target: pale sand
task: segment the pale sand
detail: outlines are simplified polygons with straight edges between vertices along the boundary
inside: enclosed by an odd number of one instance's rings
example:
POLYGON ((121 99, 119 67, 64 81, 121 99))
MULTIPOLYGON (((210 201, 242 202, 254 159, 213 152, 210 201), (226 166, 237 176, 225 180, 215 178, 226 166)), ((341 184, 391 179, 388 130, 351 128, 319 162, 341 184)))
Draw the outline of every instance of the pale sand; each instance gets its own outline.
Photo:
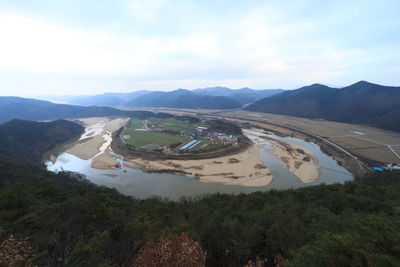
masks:
POLYGON ((50 159, 50 160, 54 165, 57 160, 57 157, 55 155, 51 154, 50 159))
POLYGON ((116 131, 125 125, 129 120, 128 118, 119 118, 117 119, 110 120, 105 124, 104 129, 106 131, 111 132, 111 133, 116 131))
POLYGON ((287 167, 289 171, 299 178, 303 183, 308 183, 316 181, 320 175, 320 170, 319 166, 315 157, 311 152, 300 146, 296 144, 273 139, 268 137, 264 134, 262 130, 258 129, 245 129, 244 132, 248 138, 249 138, 260 147, 267 149, 271 152, 271 154, 283 161, 287 167), (272 150, 269 145, 270 144, 272 145, 272 150))
POLYGON ((108 152, 104 152, 97 156, 92 160, 91 167, 94 168, 105 170, 113 168, 120 168, 120 165, 118 161, 108 152))
MULTIPOLYGON (((73 143, 71 147, 66 150, 66 152, 76 156, 84 160, 88 160, 94 157, 99 154, 104 153, 110 146, 112 139, 112 133, 122 127, 130 118, 124 118, 112 119, 100 117, 98 118, 89 118, 79 119, 85 127, 85 131, 77 142, 73 143)), ((99 166, 100 162, 98 159, 95 166, 99 166)), ((103 158, 101 162, 105 161, 103 158)), ((103 170, 106 167, 102 167, 103 170)), ((106 165, 109 166, 108 162, 106 165)))
POLYGON ((77 142, 70 148, 66 150, 66 152, 71 154, 84 160, 87 160, 95 156, 99 151, 99 149, 102 145, 104 141, 103 137, 99 135, 97 135, 83 142, 77 142))
POLYGON ((304 183, 310 183, 316 181, 320 176, 320 169, 313 154, 311 152, 296 144, 280 141, 272 139, 267 140, 272 143, 273 147, 272 154, 277 157, 281 159, 286 165, 289 170, 295 175, 304 183))
POLYGON ((245 151, 234 155, 210 159, 194 160, 158 160, 152 161, 140 159, 136 159, 131 162, 124 163, 125 166, 130 167, 138 167, 143 170, 148 171, 173 170, 179 172, 185 172, 185 176, 198 177, 200 182, 220 183, 222 184, 248 186, 263 186, 267 185, 272 181, 273 177, 269 169, 264 166, 257 146, 254 145, 245 151))
POLYGON ((81 122, 86 126, 91 126, 97 123, 101 122, 105 120, 107 120, 107 118, 103 117, 93 117, 89 118, 83 118, 77 119, 81 122))
POLYGON ((119 176, 117 174, 113 174, 105 173, 104 175, 106 176, 113 177, 113 178, 119 176))

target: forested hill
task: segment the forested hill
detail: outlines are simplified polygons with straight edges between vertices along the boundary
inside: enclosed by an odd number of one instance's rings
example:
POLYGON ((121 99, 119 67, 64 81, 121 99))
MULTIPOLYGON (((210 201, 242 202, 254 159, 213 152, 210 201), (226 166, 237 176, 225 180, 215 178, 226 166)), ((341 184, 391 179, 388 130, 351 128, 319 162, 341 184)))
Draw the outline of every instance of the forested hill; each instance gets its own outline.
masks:
POLYGON ((39 164, 41 161, 43 153, 53 148, 57 144, 63 143, 68 140, 79 136, 84 131, 84 127, 77 123, 64 120, 59 120, 51 122, 39 122, 20 120, 12 120, 2 124, 0 124, 0 158, 13 160, 30 163, 39 164))
POLYGON ((399 246, 400 240, 400 174, 395 172, 376 173, 357 182, 350 182, 343 185, 322 185, 292 190, 273 191, 234 195, 216 194, 195 200, 183 199, 177 202, 154 199, 139 200, 119 194, 115 190, 93 185, 77 175, 66 173, 55 174, 35 167, 0 160, 0 249, 2 253, 1 264, 5 266, 14 259, 21 257, 20 266, 83 266, 177 266, 178 258, 182 266, 201 266, 204 259, 207 266, 284 266, 288 263, 293 266, 400 266, 399 246), (160 241, 153 243, 146 242, 164 236, 160 241), (181 232, 187 233, 191 241, 182 237, 181 232), (246 265, 251 260, 254 265, 246 265))
POLYGON ((132 100, 127 103, 126 106, 141 107, 157 107, 180 108, 192 108, 215 109, 231 109, 240 108, 242 104, 228 97, 224 96, 216 96, 202 95, 194 93, 188 90, 181 89, 170 92, 153 92, 143 95, 132 100))
POLYGON ((384 86, 361 81, 352 85, 339 89, 317 84, 290 91, 286 91, 270 97, 262 99, 246 107, 247 110, 313 118, 321 118, 334 121, 365 124, 396 131, 400 131, 400 87, 384 86))
POLYGON ((89 107, 69 105, 60 104, 56 104, 46 101, 25 98, 13 97, 0 97, 0 123, 8 121, 12 119, 35 120, 51 120, 71 118, 93 117, 106 116, 149 116, 153 115, 152 113, 143 111, 128 111, 107 107, 89 106, 89 107))

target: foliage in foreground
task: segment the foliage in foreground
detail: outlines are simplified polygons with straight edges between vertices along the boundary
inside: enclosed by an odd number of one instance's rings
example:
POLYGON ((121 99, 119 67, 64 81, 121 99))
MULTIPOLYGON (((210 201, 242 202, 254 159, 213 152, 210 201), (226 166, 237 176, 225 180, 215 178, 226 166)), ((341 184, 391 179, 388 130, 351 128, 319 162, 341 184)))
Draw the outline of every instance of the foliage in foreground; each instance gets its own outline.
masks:
POLYGON ((28 238, 32 256, 25 260, 37 265, 61 266, 127 266, 139 259, 139 251, 151 240, 173 239, 183 233, 187 233, 191 240, 200 244, 206 255, 206 266, 244 266, 251 261, 271 266, 289 262, 289 266, 400 266, 400 174, 395 172, 385 172, 343 185, 322 185, 294 190, 274 191, 235 195, 216 194, 197 199, 182 199, 178 202, 156 199, 140 200, 121 195, 114 190, 96 186, 75 175, 68 173, 53 174, 35 167, 7 162, 0 162, 0 227, 4 229, 0 234, 0 241, 5 240, 12 234, 21 239, 28 238))

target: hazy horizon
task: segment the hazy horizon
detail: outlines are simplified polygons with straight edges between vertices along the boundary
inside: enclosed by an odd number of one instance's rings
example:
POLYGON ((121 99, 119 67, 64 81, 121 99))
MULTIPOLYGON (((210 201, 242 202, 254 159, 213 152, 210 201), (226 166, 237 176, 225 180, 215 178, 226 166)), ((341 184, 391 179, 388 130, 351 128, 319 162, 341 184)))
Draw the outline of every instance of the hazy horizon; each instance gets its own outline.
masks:
POLYGON ((219 86, 234 88, 248 87, 254 89, 293 89, 316 83, 337 87, 347 86, 361 80, 384 85, 400 86, 400 22, 397 12, 400 8, 400 2, 390 0, 369 2, 361 1, 334 1, 322 2, 313 0, 276 2, 268 1, 202 1, 136 0, 112 2, 86 1, 40 1, 0 1, 0 34, 3 40, 0 44, 0 95, 10 95, 30 97, 49 95, 91 95, 109 92, 129 92, 141 90, 171 91, 180 88, 190 89, 219 86))

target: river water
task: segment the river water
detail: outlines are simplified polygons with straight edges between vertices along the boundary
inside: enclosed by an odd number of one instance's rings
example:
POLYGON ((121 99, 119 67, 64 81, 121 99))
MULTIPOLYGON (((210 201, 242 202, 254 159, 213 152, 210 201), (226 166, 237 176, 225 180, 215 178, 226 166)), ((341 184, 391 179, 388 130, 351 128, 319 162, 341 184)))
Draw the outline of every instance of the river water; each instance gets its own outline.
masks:
POLYGON ((353 179, 352 175, 345 169, 337 164, 335 160, 323 152, 317 144, 300 139, 291 137, 280 137, 273 134, 267 134, 268 137, 297 144, 305 148, 309 151, 313 153, 319 164, 321 169, 321 176, 315 182, 304 184, 295 175, 288 171, 285 164, 280 160, 269 153, 270 146, 267 141, 263 142, 264 148, 260 149, 261 156, 265 164, 271 171, 274 177, 271 183, 267 186, 255 187, 249 187, 208 183, 199 183, 197 179, 178 175, 154 173, 146 173, 140 170, 126 167, 122 165, 123 159, 119 159, 122 168, 109 170, 102 170, 91 168, 91 160, 83 160, 70 154, 65 152, 59 155, 55 163, 48 161, 46 163, 48 170, 55 172, 63 170, 78 172, 86 175, 87 179, 96 184, 113 188, 126 195, 130 195, 139 198, 143 198, 155 196, 176 200, 184 196, 199 196, 218 192, 223 193, 248 193, 258 191, 265 191, 273 189, 288 189, 320 184, 325 184, 342 183, 353 179), (118 175, 115 177, 105 176, 105 174, 118 175))

